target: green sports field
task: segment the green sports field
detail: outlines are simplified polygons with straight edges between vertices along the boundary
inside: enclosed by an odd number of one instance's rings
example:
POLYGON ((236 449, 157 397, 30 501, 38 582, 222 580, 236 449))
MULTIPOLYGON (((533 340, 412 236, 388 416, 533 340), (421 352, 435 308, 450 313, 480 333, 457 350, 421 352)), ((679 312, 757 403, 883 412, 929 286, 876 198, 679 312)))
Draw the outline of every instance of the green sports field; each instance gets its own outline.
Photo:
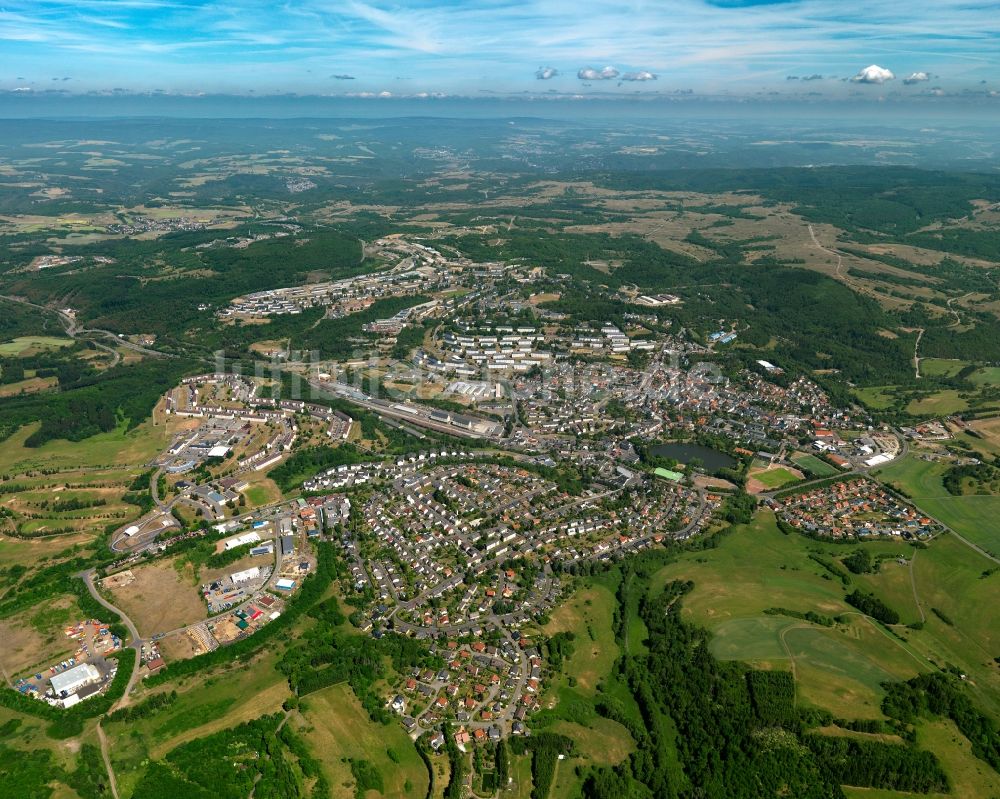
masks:
POLYGON ((820 478, 832 476, 838 474, 838 469, 813 455, 804 453, 797 453, 791 456, 791 459, 796 466, 816 477, 820 478))
POLYGON ((800 479, 786 469, 781 467, 778 467, 754 473, 750 476, 761 483, 768 488, 775 489, 797 482, 800 479))

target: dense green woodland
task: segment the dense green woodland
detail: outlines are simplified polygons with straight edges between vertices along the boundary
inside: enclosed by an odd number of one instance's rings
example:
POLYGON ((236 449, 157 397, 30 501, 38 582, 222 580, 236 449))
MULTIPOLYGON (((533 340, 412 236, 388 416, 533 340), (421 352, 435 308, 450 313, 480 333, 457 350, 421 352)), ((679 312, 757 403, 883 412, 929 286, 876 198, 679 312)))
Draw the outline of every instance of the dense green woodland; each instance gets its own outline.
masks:
POLYGON ((101 372, 86 370, 73 375, 60 373, 59 390, 53 394, 16 396, 0 401, 0 439, 10 436, 18 427, 40 421, 40 427, 26 441, 27 446, 38 446, 54 439, 82 440, 98 433, 111 431, 122 425, 132 428, 146 420, 160 397, 177 383, 182 376, 193 371, 192 365, 176 360, 147 360, 135 365, 123 365, 101 372))
POLYGON ((63 335, 62 327, 53 319, 47 319, 35 309, 0 298, 0 342, 21 336, 36 335, 63 335))

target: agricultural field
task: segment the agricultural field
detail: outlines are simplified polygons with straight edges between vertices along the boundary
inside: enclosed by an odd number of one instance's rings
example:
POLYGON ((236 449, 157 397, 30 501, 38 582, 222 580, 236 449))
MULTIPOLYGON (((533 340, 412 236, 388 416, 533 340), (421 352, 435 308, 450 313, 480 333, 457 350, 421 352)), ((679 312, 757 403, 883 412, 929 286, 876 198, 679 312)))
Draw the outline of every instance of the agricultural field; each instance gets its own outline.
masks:
POLYGON ((989 456, 1000 456, 1000 416, 973 421, 968 424, 969 431, 961 431, 956 434, 957 440, 989 456))
POLYGON ((381 774, 386 796, 401 797, 424 797, 427 791, 428 775, 423 762, 406 733, 396 723, 381 727, 371 721, 352 691, 346 684, 332 686, 304 697, 301 704, 301 727, 316 757, 321 761, 336 795, 351 795, 354 784, 348 758, 368 760, 381 774))
POLYGON ((44 391, 50 390, 58 386, 58 379, 55 377, 30 377, 18 382, 5 384, 0 387, 0 398, 16 396, 20 394, 38 393, 44 391))

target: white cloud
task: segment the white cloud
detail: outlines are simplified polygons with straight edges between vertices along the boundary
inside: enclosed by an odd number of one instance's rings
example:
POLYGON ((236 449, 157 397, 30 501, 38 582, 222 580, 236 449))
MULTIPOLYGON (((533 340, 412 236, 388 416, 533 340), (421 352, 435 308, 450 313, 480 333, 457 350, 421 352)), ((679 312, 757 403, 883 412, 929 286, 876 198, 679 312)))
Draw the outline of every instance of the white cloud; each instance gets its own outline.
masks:
POLYGON ((873 64, 861 70, 858 74, 851 78, 851 82, 870 84, 881 84, 895 79, 895 75, 888 69, 873 64))
POLYGON ((578 71, 577 76, 580 80, 594 81, 605 80, 610 80, 618 77, 620 73, 617 69, 611 66, 606 66, 602 69, 598 70, 591 68, 582 68, 578 71))
POLYGON ((537 80, 549 80, 559 75, 558 69, 551 67, 541 67, 534 73, 537 80))
POLYGON ((633 81, 642 82, 646 81, 657 80, 658 76, 651 72, 643 70, 633 72, 626 72, 620 77, 624 81, 633 81))
POLYGON ((912 73, 902 81, 907 85, 911 85, 922 82, 928 81, 930 77, 927 72, 919 71, 912 73))

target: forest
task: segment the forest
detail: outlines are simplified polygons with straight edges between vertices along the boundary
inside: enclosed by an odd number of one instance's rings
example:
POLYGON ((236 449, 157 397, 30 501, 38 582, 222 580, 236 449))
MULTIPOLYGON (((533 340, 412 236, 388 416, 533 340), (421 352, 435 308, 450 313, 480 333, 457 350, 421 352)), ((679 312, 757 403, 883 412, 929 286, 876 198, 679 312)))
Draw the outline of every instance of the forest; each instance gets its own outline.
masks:
POLYGON ((334 230, 313 230, 299 240, 287 237, 258 242, 244 249, 224 248, 196 249, 193 245, 218 238, 219 232, 172 233, 155 240, 122 239, 81 246, 74 251, 81 256, 99 255, 115 261, 66 274, 43 273, 8 281, 9 292, 43 303, 57 297, 78 310, 88 327, 108 329, 128 334, 150 332, 166 342, 183 343, 187 334, 217 327, 211 311, 198 311, 198 305, 224 306, 235 296, 253 291, 305 283, 311 272, 320 271, 331 280, 371 271, 375 266, 363 263, 360 243, 353 235, 334 230), (165 279, 159 274, 162 268, 169 265, 172 275, 165 279), (289 257, 290 248, 294 248, 294 257, 289 257))
POLYGON ((161 396, 176 384, 183 375, 192 373, 194 369, 177 360, 150 359, 133 365, 122 365, 102 371, 82 369, 60 374, 59 392, 52 394, 30 395, 12 397, 0 402, 0 439, 6 438, 22 425, 39 422, 41 426, 26 439, 26 447, 36 447, 56 438, 79 441, 101 432, 109 432, 121 426, 130 429, 144 422, 161 396))

